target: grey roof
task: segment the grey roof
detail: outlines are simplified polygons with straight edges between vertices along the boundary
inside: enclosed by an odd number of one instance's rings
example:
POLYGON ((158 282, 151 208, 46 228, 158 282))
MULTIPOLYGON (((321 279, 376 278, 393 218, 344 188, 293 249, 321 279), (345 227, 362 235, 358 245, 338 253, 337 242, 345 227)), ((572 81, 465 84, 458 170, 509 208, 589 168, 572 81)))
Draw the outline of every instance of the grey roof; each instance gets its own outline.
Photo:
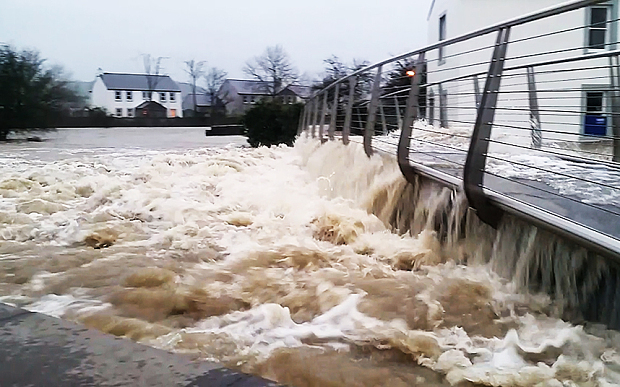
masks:
MULTIPOLYGON (((193 89, 192 84, 184 82, 176 82, 179 87, 183 98, 187 95, 193 93, 193 89)), ((208 93, 206 89, 197 85, 196 86, 196 94, 204 94, 208 93)))
POLYGON ((309 86, 295 85, 290 85, 285 88, 290 90, 298 96, 302 98, 308 98, 311 94, 311 87, 309 86))
MULTIPOLYGON (((204 94, 200 94, 196 93, 196 103, 197 107, 211 106, 211 96, 204 94)), ((194 100, 193 99, 193 94, 189 94, 184 97, 182 104, 182 110, 189 109, 193 109, 194 100)))
POLYGON ((225 81, 229 82, 232 87, 234 87, 238 94, 264 95, 269 95, 269 93, 265 83, 257 80, 253 80, 233 79, 230 78, 225 81))
POLYGON ((126 90, 149 91, 148 77, 153 80, 152 91, 170 91, 179 92, 181 91, 178 85, 169 76, 165 75, 130 74, 120 73, 105 73, 100 76, 108 90, 126 90))

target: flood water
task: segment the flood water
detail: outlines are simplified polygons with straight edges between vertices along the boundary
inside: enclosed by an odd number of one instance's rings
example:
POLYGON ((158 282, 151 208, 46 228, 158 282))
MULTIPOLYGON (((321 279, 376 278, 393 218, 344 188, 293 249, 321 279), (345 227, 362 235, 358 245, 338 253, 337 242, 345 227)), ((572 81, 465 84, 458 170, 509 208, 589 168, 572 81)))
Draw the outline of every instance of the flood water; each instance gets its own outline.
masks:
POLYGON ((293 386, 437 386, 460 385, 521 386, 620 386, 620 334, 600 327, 574 325, 555 317, 553 303, 544 295, 519 293, 511 282, 496 276, 487 265, 465 264, 441 249, 435 233, 426 229, 418 235, 399 235, 379 209, 397 205, 401 198, 394 196, 405 183, 394 159, 377 155, 368 160, 359 144, 319 143, 302 137, 294 147, 247 148, 243 137, 205 137, 203 128, 67 129, 42 135, 47 141, 0 143, 0 300, 164 349, 214 361, 293 386))

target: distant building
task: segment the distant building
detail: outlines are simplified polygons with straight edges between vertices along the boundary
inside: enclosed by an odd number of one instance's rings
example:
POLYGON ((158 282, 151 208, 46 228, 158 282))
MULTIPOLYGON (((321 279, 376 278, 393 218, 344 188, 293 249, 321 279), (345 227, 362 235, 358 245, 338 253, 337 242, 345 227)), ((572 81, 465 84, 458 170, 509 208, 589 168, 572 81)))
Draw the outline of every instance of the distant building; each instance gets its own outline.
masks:
POLYGON ((140 108, 140 114, 145 117, 151 112, 156 115, 170 118, 183 116, 182 108, 181 89, 169 76, 159 75, 115 73, 103 73, 97 77, 93 85, 91 95, 91 106, 103 108, 109 113, 117 117, 134 117, 138 115, 136 108, 140 108), (151 104, 143 104, 147 102, 155 102, 165 110, 163 115, 162 110, 151 104))
POLYGON ((244 113, 254 104, 262 99, 270 96, 262 81, 254 80, 230 79, 230 78, 224 81, 218 92, 218 97, 223 101, 226 106, 226 111, 228 115, 239 115, 244 113))
MULTIPOLYGON (((221 86, 217 94, 218 98, 225 104, 227 115, 240 115, 244 113, 255 104, 266 98, 273 98, 268 91, 267 83, 256 80, 230 79, 229 77, 221 86)), ((290 104, 303 101, 308 98, 311 92, 310 87, 298 85, 288 85, 277 94, 276 98, 281 98, 284 103, 290 104)))
POLYGON ((292 84, 294 85, 289 85, 279 92, 278 96, 282 98, 283 103, 288 104, 298 103, 302 103, 309 98, 312 92, 311 87, 307 86, 298 85, 292 84))
POLYGON ((211 113, 212 103, 211 98, 209 95, 202 93, 196 93, 194 102, 194 94, 189 93, 183 98, 182 105, 183 111, 185 116, 194 116, 194 109, 198 116, 203 116, 211 113))

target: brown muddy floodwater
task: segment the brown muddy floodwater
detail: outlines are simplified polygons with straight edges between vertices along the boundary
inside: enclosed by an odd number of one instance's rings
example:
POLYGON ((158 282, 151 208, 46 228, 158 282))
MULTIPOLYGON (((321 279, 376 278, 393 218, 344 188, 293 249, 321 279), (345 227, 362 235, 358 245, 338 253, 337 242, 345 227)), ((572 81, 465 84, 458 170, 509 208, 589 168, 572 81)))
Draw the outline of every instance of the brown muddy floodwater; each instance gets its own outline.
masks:
POLYGON ((67 129, 47 134, 45 143, 0 143, 0 300, 79 323, 163 349, 190 354, 294 386, 443 386, 454 385, 529 386, 613 386, 620 382, 620 335, 599 327, 588 329, 555 318, 553 305, 546 296, 519 294, 512 283, 495 275, 487 265, 465 264, 441 249, 434 232, 399 236, 382 214, 403 205, 400 195, 405 184, 393 159, 376 156, 369 160, 357 144, 344 145, 300 139, 294 147, 247 149, 242 138, 205 138, 202 129, 67 129))

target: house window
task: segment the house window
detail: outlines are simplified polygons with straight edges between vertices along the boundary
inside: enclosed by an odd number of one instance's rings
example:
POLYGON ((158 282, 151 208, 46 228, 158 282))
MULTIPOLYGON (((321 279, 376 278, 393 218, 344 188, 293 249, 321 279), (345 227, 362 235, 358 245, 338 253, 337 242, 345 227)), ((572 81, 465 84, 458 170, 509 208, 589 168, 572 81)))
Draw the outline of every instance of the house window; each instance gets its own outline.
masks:
POLYGON ((121 101, 122 99, 122 95, 121 91, 115 91, 115 100, 117 101, 121 101))
POLYGON ((149 92, 145 91, 143 91, 142 94, 142 99, 144 100, 148 100, 149 98, 149 92))
MULTIPOLYGON (((176 109, 170 109, 170 116, 171 118, 175 118, 177 116, 176 111, 176 109)), ((171 101, 173 100, 172 97, 173 94, 171 92, 171 101)))
POLYGON ((170 92, 170 102, 175 102, 176 100, 176 96, 174 92, 170 92))
POLYGON ((133 92, 131 91, 126 91, 126 100, 128 101, 132 101, 133 99, 133 92))
POLYGON ((122 117, 122 108, 116 108, 116 112, 115 116, 118 117, 122 117))
POLYGON ((165 92, 161 92, 159 93, 160 97, 160 102, 166 102, 166 94, 165 92))
POLYGON ((610 7, 602 6, 597 6, 588 8, 588 16, 586 32, 587 46, 588 49, 597 50, 601 50, 606 49, 606 43, 608 40, 608 24, 610 9, 610 7))
POLYGON ((249 96, 245 95, 243 97, 243 103, 245 104, 249 103, 250 99, 249 101, 249 96))
POLYGON ((585 91, 585 100, 586 110, 584 121, 584 135, 605 136, 607 133, 607 118, 604 112, 604 107, 605 93, 602 91, 585 91))
POLYGON ((256 103, 256 96, 251 96, 251 103, 254 104, 256 103))
POLYGON ((134 117, 134 109, 128 108, 127 111, 127 117, 134 117))
MULTIPOLYGON (((446 14, 443 14, 439 19, 439 41, 442 41, 446 39, 446 14)), ((438 52, 438 56, 439 64, 443 64, 445 62, 444 53, 444 47, 439 47, 438 52)))

